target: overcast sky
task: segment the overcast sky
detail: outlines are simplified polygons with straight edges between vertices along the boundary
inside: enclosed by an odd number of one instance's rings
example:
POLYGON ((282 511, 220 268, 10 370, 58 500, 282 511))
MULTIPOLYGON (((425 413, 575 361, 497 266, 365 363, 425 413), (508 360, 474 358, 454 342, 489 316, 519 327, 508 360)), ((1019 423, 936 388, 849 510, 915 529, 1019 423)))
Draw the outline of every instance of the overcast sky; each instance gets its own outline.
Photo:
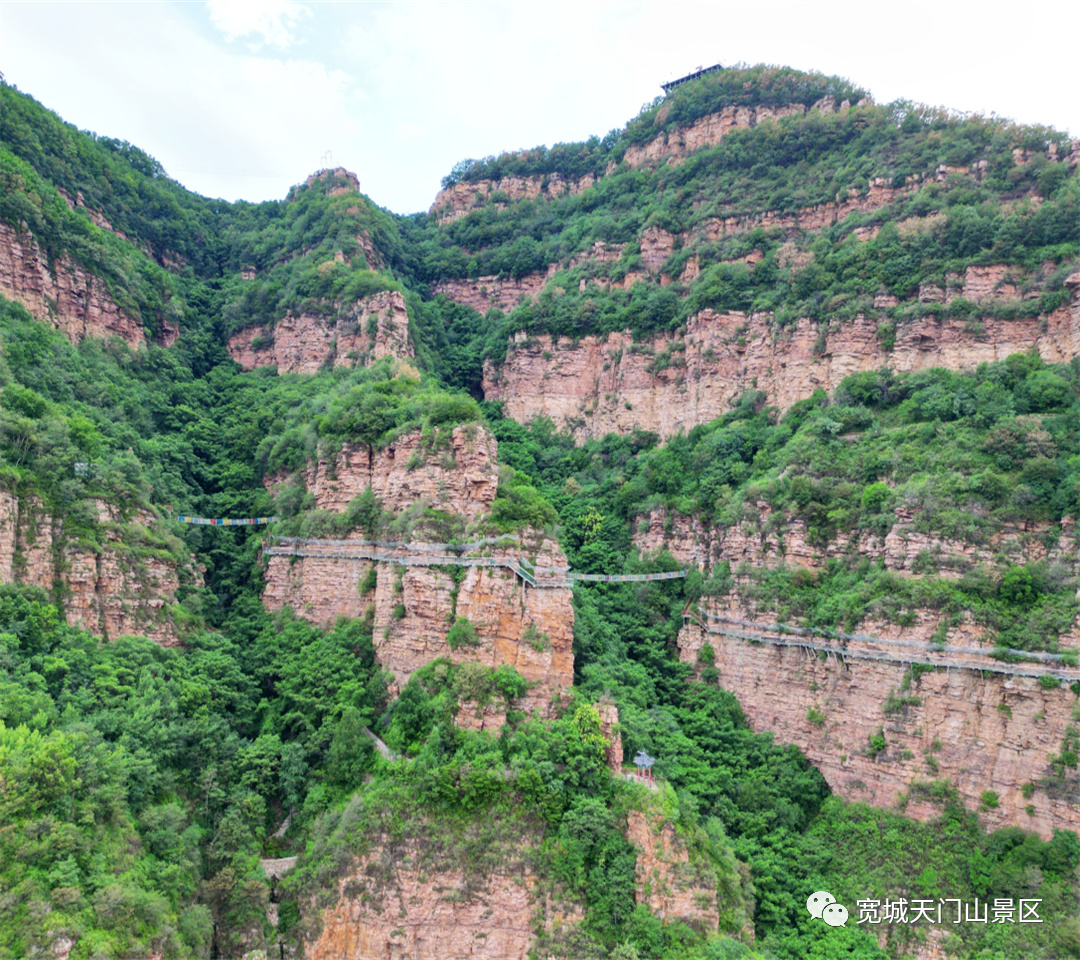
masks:
POLYGON ((363 192, 399 214, 428 208, 445 173, 462 158, 601 135, 625 122, 661 91, 658 84, 703 64, 774 63, 847 76, 883 103, 900 98, 1054 126, 1080 137, 1080 60, 1074 46, 1080 31, 1080 2, 831 2, 589 3, 325 3, 291 0, 131 3, 0 0, 0 69, 9 81, 82 129, 130 141, 154 156, 185 186, 205 195, 252 200, 283 198, 289 187, 331 160, 358 173, 363 192))

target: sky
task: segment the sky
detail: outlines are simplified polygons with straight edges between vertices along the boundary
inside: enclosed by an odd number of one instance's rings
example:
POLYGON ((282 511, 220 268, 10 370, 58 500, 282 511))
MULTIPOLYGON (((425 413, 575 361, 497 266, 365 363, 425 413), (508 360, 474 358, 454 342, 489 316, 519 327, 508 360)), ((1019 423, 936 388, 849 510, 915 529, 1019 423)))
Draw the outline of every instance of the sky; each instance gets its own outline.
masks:
POLYGON ((0 68, 6 80, 80 128, 133 143, 160 161, 173 179, 206 196, 255 201, 284 198, 289 188, 324 166, 343 166, 358 174, 364 194, 398 214, 428 209, 446 172, 460 159, 599 136, 622 125, 661 92, 659 84, 711 63, 774 63, 843 76, 868 89, 880 104, 900 98, 1059 128, 1080 137, 1080 57, 1058 38, 1080 36, 1080 3, 1041 1, 825 2, 773 0, 696 2, 336 3, 293 0, 212 0, 208 2, 57 2, 0 0, 0 68))

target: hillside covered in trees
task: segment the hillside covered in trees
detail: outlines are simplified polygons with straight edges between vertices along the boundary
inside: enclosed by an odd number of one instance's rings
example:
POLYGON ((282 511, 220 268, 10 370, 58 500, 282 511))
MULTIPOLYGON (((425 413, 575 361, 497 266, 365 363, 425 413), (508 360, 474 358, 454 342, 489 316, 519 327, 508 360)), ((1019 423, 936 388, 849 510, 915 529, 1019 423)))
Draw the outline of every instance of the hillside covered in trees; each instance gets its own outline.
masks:
POLYGON ((408 874, 416 913, 484 904, 469 956, 499 956, 493 932, 520 920, 525 955, 592 958, 1080 957, 1080 841, 1068 811, 1080 807, 1080 559, 1080 151, 1063 133, 900 103, 878 105, 849 81, 774 67, 737 67, 680 86, 605 137, 457 164, 428 214, 399 216, 373 205, 346 170, 319 171, 278 202, 225 204, 189 193, 136 145, 82 133, 9 84, 0 100, 0 957, 327 957, 367 922, 388 953, 414 921, 389 908, 408 874), (739 688, 721 649, 688 647, 689 617, 713 614, 814 632, 920 642, 886 700, 867 704, 874 735, 852 743, 826 689, 780 729, 757 720, 773 677, 739 688), (857 901, 1038 899, 1043 923, 858 924, 857 901), (954 730, 930 726, 934 655, 976 648, 980 701, 954 730), (477 561, 408 565, 409 554, 350 554, 348 569, 294 552, 312 541, 382 550, 407 542, 477 561), (895 788, 896 802, 869 805, 865 775, 834 780, 794 721, 895 788), (541 597, 512 566, 600 575, 688 571, 677 579, 564 585, 541 597), (949 736, 960 753, 1022 757, 972 786, 949 758, 949 736), (807 915, 806 898, 823 889, 848 906, 852 921, 834 929, 807 915), (642 750, 655 758, 656 791, 626 776, 619 764, 642 750), (178 517, 277 518, 272 527, 180 525, 178 517), (423 902, 425 876, 452 876, 453 889, 423 902), (559 620, 573 659, 556 683, 559 620), (537 710, 529 692, 548 682, 555 693, 537 710), (279 879, 263 863, 297 857, 279 879))

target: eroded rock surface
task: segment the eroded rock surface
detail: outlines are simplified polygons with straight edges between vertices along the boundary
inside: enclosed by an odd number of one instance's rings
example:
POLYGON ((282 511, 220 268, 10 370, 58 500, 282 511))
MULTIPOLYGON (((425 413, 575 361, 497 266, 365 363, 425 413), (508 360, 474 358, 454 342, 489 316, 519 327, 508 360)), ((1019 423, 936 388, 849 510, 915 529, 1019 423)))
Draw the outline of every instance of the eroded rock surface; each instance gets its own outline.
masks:
POLYGON ((169 611, 175 602, 181 576, 193 582, 201 582, 201 572, 192 566, 182 570, 160 551, 139 549, 125 542, 125 525, 134 531, 135 537, 158 523, 152 515, 141 512, 124 525, 115 506, 98 501, 97 506, 101 534, 98 550, 64 538, 61 523, 48 512, 37 497, 20 498, 0 490, 0 583, 19 583, 37 586, 59 597, 67 622, 109 639, 128 634, 144 635, 167 647, 179 642, 179 634, 169 611))
POLYGON ((733 400, 755 384, 771 404, 785 409, 819 388, 831 393, 847 375, 888 366, 900 373, 937 366, 960 370, 1035 348, 1047 362, 1067 362, 1080 354, 1080 302, 1074 294, 1071 304, 1045 317, 1007 321, 985 319, 977 329, 967 323, 924 318, 897 326, 893 348, 887 351, 879 334, 880 320, 860 315, 854 322, 820 326, 805 318, 789 328, 776 329, 770 315, 703 311, 689 320, 684 338, 659 337, 635 344, 629 333, 612 333, 604 340, 591 335, 574 342, 519 333, 510 344, 503 367, 485 366, 484 389, 486 399, 503 401, 506 414, 524 423, 544 415, 572 431, 579 440, 642 429, 667 437, 727 413, 733 400))
POLYGON ((404 295, 396 291, 384 291, 358 301, 334 319, 314 314, 287 315, 271 327, 261 325, 243 330, 228 340, 229 356, 247 370, 263 366, 276 366, 278 373, 316 373, 328 366, 335 367, 364 365, 386 357, 405 359, 413 357, 404 295))
MULTIPOLYGON (((50 263, 47 254, 28 233, 19 233, 9 224, 0 221, 0 295, 20 304, 36 318, 62 331, 73 344, 89 337, 119 337, 133 348, 143 345, 145 337, 141 322, 127 316, 110 296, 102 280, 65 256, 50 263)), ((165 335, 169 343, 176 338, 174 328, 168 327, 165 335)))

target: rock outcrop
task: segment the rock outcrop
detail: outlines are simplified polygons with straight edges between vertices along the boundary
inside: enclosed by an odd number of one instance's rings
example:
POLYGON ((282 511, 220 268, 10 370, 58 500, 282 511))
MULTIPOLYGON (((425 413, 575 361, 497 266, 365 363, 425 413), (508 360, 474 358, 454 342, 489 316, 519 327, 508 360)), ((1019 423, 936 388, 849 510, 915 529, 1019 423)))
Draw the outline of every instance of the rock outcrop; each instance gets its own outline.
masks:
POLYGON ((389 956, 416 960, 524 960, 539 942, 550 948, 585 916, 581 903, 555 896, 550 885, 539 881, 530 858, 541 842, 543 832, 538 825, 502 814, 470 828, 467 837, 448 841, 446 828, 433 824, 410 824, 404 835, 372 837, 346 874, 338 881, 336 902, 316 915, 303 945, 307 960, 384 960, 389 956), (457 845, 467 845, 473 856, 464 858, 457 845))
POLYGON ((700 930, 715 933, 719 925, 719 910, 716 878, 706 865, 691 860, 686 844, 679 835, 674 824, 654 808, 648 811, 630 810, 627 816, 627 838, 637 848, 636 879, 636 899, 639 904, 645 904, 664 921, 679 921, 700 930))
MULTIPOLYGON (((416 669, 439 657, 491 666, 513 665, 532 686, 518 706, 547 713, 552 699, 572 684, 572 613, 570 588, 530 588, 506 566, 403 565, 358 559, 270 556, 266 572, 264 602, 270 610, 290 605, 299 616, 327 625, 340 616, 360 617, 373 605, 377 659, 393 673, 400 687, 416 669), (450 626, 464 616, 475 629, 476 643, 452 649, 446 637, 450 626), (357 590, 374 564, 376 572, 374 591, 364 596, 357 590)), ((343 513, 350 501, 370 487, 386 511, 396 514, 425 505, 472 524, 489 511, 497 493, 498 477, 493 436, 476 424, 454 427, 445 446, 436 437, 428 448, 421 433, 407 434, 379 452, 349 444, 336 455, 308 465, 300 478, 320 509, 343 513)), ((530 545, 493 545, 484 553, 496 560, 514 561, 527 552, 540 567, 566 567, 566 558, 555 544, 541 538, 530 545)), ((482 727, 502 720, 480 717, 482 727)), ((466 715, 462 725, 477 726, 466 715)), ((417 532, 415 541, 430 539, 417 532)))
MULTIPOLYGON (((884 807, 900 805, 907 815, 928 820, 940 815, 941 784, 952 790, 991 828, 1014 824, 1049 837, 1055 828, 1080 830, 1080 780, 1073 769, 1060 776, 1052 764, 1074 722, 1076 695, 1065 686, 1045 685, 1036 678, 983 672, 977 669, 954 668, 912 673, 907 662, 818 655, 799 646, 780 646, 709 632, 689 620, 678 635, 681 659, 695 664, 706 641, 713 648, 721 686, 735 694, 755 729, 775 732, 778 741, 796 744, 825 777, 833 791, 845 798, 884 807)), ((896 627, 873 623, 859 626, 868 635, 897 635, 896 627)), ((902 631, 905 639, 932 631, 935 624, 929 616, 920 630, 902 631)), ((735 604, 714 609, 731 617, 750 615, 735 604)))
MULTIPOLYGON (((68 623, 109 639, 128 634, 144 635, 165 646, 177 645, 180 638, 170 614, 182 576, 198 583, 202 574, 193 568, 180 571, 175 560, 160 550, 141 549, 125 542, 122 520, 115 506, 97 501, 99 541, 94 547, 70 541, 64 535, 62 523, 47 512, 37 497, 17 497, 0 490, 0 583, 20 583, 41 587, 58 598, 68 623)), ((141 512, 127 524, 137 538, 156 524, 156 517, 141 512)))
POLYGON ((31 235, 18 232, 9 224, 0 222, 0 295, 25 307, 30 314, 64 333, 73 344, 89 337, 120 337, 133 349, 145 342, 142 324, 124 313, 110 296, 102 280, 64 255, 50 263, 48 256, 31 235))
POLYGON ((386 357, 409 359, 413 354, 404 295, 396 291, 382 291, 355 303, 331 317, 305 313, 298 315, 288 314, 272 327, 261 325, 243 330, 229 339, 227 347, 230 357, 247 370, 263 366, 276 366, 278 373, 315 373, 327 366, 334 367, 364 365, 386 357))
MULTIPOLYGON (((708 309, 690 318, 683 338, 660 337, 635 343, 629 333, 612 333, 604 340, 589 335, 578 341, 558 341, 547 335, 532 337, 520 332, 511 342, 502 368, 485 365, 484 384, 485 399, 504 401, 506 414, 524 423, 544 415, 582 439, 642 429, 667 437, 727 413, 732 400, 753 386, 766 394, 768 403, 784 409, 820 388, 830 392, 849 374, 888 366, 902 372, 937 366, 963 370, 1035 348, 1048 362, 1067 362, 1080 354, 1080 300, 1074 294, 1071 304, 1042 317, 1007 321, 988 318, 976 323, 926 317, 897 325, 891 351, 879 335, 880 320, 859 314, 855 321, 820 326, 805 318, 788 328, 775 328, 770 314, 716 313, 708 309)), ((969 282, 981 285, 986 281, 973 276, 969 282)))
MULTIPOLYGON (((623 160, 632 167, 655 163, 666 158, 681 158, 704 147, 713 146, 733 130, 749 128, 763 122, 774 121, 790 116, 802 116, 807 109, 800 103, 773 108, 761 106, 729 106, 718 112, 707 115, 687 126, 661 134, 646 144, 629 146, 623 160)), ((813 105, 824 112, 833 112, 833 100, 813 105)))
MULTIPOLYGON (((585 916, 584 905, 568 897, 549 876, 537 875, 535 854, 544 838, 540 825, 495 810, 487 822, 465 828, 465 836, 458 838, 445 825, 439 828, 414 821, 392 836, 384 834, 365 839, 364 849, 336 884, 336 897, 328 907, 305 910, 304 955, 310 960, 383 960, 388 957, 435 960, 523 960, 527 957, 578 956, 566 940, 585 916), (466 845, 471 856, 460 855, 466 845)), ((716 874, 705 858, 695 856, 653 799, 627 813, 626 837, 637 849, 635 899, 665 921, 680 921, 707 934, 718 932, 723 909, 726 922, 740 922, 740 904, 720 904, 716 874)))
POLYGON ((471 210, 488 202, 490 198, 497 202, 516 202, 535 199, 543 195, 550 198, 579 194, 595 183, 595 177, 590 174, 574 179, 568 179, 557 173, 546 176, 520 177, 505 177, 495 180, 486 179, 458 182, 439 191, 429 211, 440 225, 452 222, 464 216, 471 210))
POLYGON ((1032 523, 1025 528, 1005 524, 977 544, 918 530, 916 518, 903 503, 896 508, 894 521, 884 537, 862 531, 841 532, 824 544, 813 543, 805 521, 795 514, 776 516, 764 500, 744 506, 742 522, 731 525, 708 525, 695 516, 668 513, 664 508, 655 508, 639 521, 633 537, 634 546, 646 553, 667 549, 678 562, 707 568, 726 560, 733 569, 744 563, 760 568, 788 564, 816 571, 823 570, 830 560, 854 556, 868 557, 900 574, 914 574, 929 568, 943 577, 960 577, 981 563, 1009 562, 1021 565, 1045 560, 1063 564, 1071 576, 1080 575, 1080 544, 1075 523, 1068 517, 1059 525, 1032 523), (1047 535, 1054 535, 1056 546, 1047 549, 1047 535))

